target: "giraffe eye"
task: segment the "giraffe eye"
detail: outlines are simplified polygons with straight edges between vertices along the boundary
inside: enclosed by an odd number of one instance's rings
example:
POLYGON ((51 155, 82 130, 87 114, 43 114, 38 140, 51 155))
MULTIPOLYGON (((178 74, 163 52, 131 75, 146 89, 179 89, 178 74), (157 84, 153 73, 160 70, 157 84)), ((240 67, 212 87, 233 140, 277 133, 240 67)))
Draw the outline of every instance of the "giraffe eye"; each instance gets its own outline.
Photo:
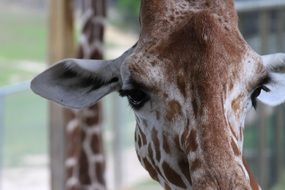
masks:
POLYGON ((122 97, 126 96, 128 99, 130 105, 133 109, 137 110, 141 108, 149 99, 149 96, 145 93, 142 91, 138 89, 133 89, 129 90, 120 90, 120 92, 119 92, 122 97))
POLYGON ((259 87, 255 89, 251 96, 251 99, 253 107, 256 108, 257 102, 257 98, 260 94, 262 89, 263 90, 266 92, 269 92, 270 90, 270 89, 263 85, 262 85, 260 86, 259 87))
POLYGON ((268 75, 265 76, 259 80, 257 87, 253 92, 251 95, 251 99, 253 107, 256 108, 257 102, 257 97, 260 95, 261 91, 262 90, 266 92, 270 92, 270 89, 264 85, 266 85, 266 84, 270 83, 271 79, 272 78, 268 75))

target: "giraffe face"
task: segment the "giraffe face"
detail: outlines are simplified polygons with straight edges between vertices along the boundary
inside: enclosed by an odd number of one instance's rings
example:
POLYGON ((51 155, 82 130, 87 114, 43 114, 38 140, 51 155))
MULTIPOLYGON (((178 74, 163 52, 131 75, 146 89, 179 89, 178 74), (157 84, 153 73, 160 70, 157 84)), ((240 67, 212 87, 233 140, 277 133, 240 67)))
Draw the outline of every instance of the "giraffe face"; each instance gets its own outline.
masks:
POLYGON ((247 171, 243 164, 242 153, 244 119, 260 91, 261 87, 268 82, 268 73, 262 63, 262 59, 246 45, 239 35, 227 36, 232 39, 238 38, 241 44, 228 44, 219 37, 205 42, 200 46, 206 46, 210 49, 207 54, 199 49, 196 35, 192 40, 186 35, 188 28, 183 28, 181 32, 169 37, 166 41, 162 41, 154 47, 140 48, 139 43, 130 56, 123 65, 121 73, 123 83, 121 91, 121 96, 126 96, 137 117, 137 130, 136 134, 138 155, 142 163, 152 176, 162 184, 176 189, 190 183, 190 181, 200 184, 199 179, 210 181, 209 176, 216 175, 223 176, 222 181, 226 185, 229 181, 233 186, 228 188, 247 187, 243 181, 248 183, 249 179, 247 171), (183 176, 178 184, 167 178, 166 172, 161 163, 168 164, 170 168, 180 168, 179 176, 183 176), (183 166, 190 169, 191 179, 186 177, 177 160, 185 160, 190 161, 183 166), (196 43, 196 49, 192 47, 188 42, 196 43), (163 156, 167 158, 168 162, 162 162, 163 156), (157 139, 164 139, 157 145, 157 139), (232 179, 233 174, 238 177, 232 179), (166 142, 167 146, 162 146, 166 142))
POLYGON ((285 54, 278 54, 260 57, 245 42, 237 27, 237 20, 232 1, 224 1, 220 0, 212 1, 183 1, 142 0, 141 33, 137 44, 117 59, 109 61, 93 60, 81 60, 71 59, 62 61, 41 74, 34 79, 31 86, 35 93, 66 106, 77 108, 83 108, 93 105, 104 96, 114 91, 118 91, 122 96, 126 96, 135 113, 137 121, 136 134, 136 148, 140 161, 154 179, 158 181, 167 189, 187 189, 191 186, 194 190, 211 189, 250 189, 251 180, 242 158, 243 130, 246 113, 255 103, 257 99, 270 105, 276 105, 285 101, 285 78, 284 74, 285 60, 285 54))
MULTIPOLYGON (((178 189, 205 183, 216 180, 212 178, 213 173, 219 176, 224 175, 218 183, 223 183, 226 189, 235 189, 240 188, 249 189, 248 184, 250 180, 248 170, 244 165, 242 154, 244 120, 247 112, 257 100, 264 93, 268 96, 268 87, 273 94, 275 86, 270 83, 278 80, 270 70, 268 64, 274 60, 274 65, 278 67, 285 63, 285 55, 278 54, 263 59, 248 47, 247 51, 240 62, 229 60, 225 62, 218 62, 224 66, 210 71, 204 63, 200 63, 198 71, 193 69, 196 63, 191 61, 186 62, 189 66, 177 64, 177 60, 172 63, 171 58, 175 55, 163 54, 152 54, 146 51, 142 53, 134 51, 122 68, 121 72, 123 84, 121 94, 128 97, 130 104, 133 108, 137 118, 136 141, 137 153, 140 161, 154 179, 160 182, 165 188, 178 189), (212 163, 212 172, 205 172, 210 169, 205 165, 212 163), (190 172, 184 170, 189 167, 190 172), (230 183, 235 186, 226 186, 230 183), (165 64, 172 65, 168 68, 165 64)), ((195 189, 206 189, 206 186, 197 185, 195 189)), ((258 185, 253 183, 251 188, 255 190, 258 185)), ((206 185, 217 186, 214 182, 206 185)), ((218 60, 226 60, 225 56, 218 60)))
MULTIPOLYGON (((270 105, 275 105, 284 102, 285 82, 284 72, 285 54, 278 54, 260 57, 244 43, 231 44, 226 37, 216 36, 208 42, 202 42, 194 35, 192 39, 188 39, 193 43, 187 43, 186 32, 190 29, 186 26, 176 35, 172 35, 165 41, 161 41, 154 46, 144 46, 141 41, 119 58, 111 61, 81 60, 64 60, 42 73, 33 80, 31 86, 34 92, 46 98, 66 106, 77 108, 82 108, 93 105, 101 98, 114 91, 119 91, 122 96, 127 96, 137 118, 136 141, 137 152, 141 162, 154 179, 158 180, 166 189, 185 189, 192 185, 193 189, 210 189, 219 185, 224 189, 232 189, 228 185, 239 188, 248 189, 249 178, 242 159, 243 123, 246 113, 256 98, 270 105), (204 52, 201 48, 206 48, 204 52)), ((239 35, 227 36, 231 39, 236 38, 243 42, 239 35)))

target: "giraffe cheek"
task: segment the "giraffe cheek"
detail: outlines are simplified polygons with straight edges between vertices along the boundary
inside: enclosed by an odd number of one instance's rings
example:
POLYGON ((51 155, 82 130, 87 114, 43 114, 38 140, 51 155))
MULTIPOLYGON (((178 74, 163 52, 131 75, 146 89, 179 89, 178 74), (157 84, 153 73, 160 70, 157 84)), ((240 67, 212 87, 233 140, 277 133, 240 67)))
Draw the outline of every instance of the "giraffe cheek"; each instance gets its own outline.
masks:
POLYGON ((192 153, 196 152, 198 148, 197 133, 196 129, 192 129, 191 132, 189 128, 185 129, 183 133, 182 132, 181 140, 180 140, 182 145, 182 149, 188 154, 192 152, 192 153))

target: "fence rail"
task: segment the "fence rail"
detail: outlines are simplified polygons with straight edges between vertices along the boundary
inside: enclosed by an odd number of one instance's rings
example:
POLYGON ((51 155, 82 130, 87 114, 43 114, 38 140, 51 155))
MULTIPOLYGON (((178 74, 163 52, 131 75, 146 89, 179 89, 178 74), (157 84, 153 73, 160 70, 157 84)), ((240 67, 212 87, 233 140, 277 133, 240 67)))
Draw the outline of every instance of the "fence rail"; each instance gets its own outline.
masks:
POLYGON ((285 1, 283 0, 263 0, 261 1, 252 1, 240 2, 236 2, 236 8, 239 13, 253 12, 256 11, 267 11, 284 9, 285 7, 285 1))
POLYGON ((20 92, 22 92, 28 90, 30 85, 30 81, 27 81, 3 87, 0 88, 0 190, 2 189, 1 184, 2 175, 3 161, 3 152, 4 142, 4 138, 5 130, 4 132, 5 122, 4 116, 5 110, 5 100, 7 96, 20 92))

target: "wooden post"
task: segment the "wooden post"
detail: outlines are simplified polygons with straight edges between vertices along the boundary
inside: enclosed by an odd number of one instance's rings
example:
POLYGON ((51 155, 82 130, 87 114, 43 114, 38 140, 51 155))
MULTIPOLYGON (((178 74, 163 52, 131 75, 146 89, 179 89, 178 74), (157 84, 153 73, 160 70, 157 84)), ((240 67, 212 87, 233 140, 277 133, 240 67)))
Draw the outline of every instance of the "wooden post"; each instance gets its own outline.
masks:
MULTIPOLYGON (((74 54, 73 24, 72 7, 72 1, 68 0, 51 0, 49 6, 49 25, 48 48, 48 63, 50 64, 54 63, 63 58, 73 56, 74 54)), ((64 109, 52 103, 51 102, 50 107, 50 132, 49 136, 50 148, 50 157, 51 179, 51 190, 64 190, 64 184, 65 174, 64 170, 65 148, 65 144, 64 113, 64 109)))

